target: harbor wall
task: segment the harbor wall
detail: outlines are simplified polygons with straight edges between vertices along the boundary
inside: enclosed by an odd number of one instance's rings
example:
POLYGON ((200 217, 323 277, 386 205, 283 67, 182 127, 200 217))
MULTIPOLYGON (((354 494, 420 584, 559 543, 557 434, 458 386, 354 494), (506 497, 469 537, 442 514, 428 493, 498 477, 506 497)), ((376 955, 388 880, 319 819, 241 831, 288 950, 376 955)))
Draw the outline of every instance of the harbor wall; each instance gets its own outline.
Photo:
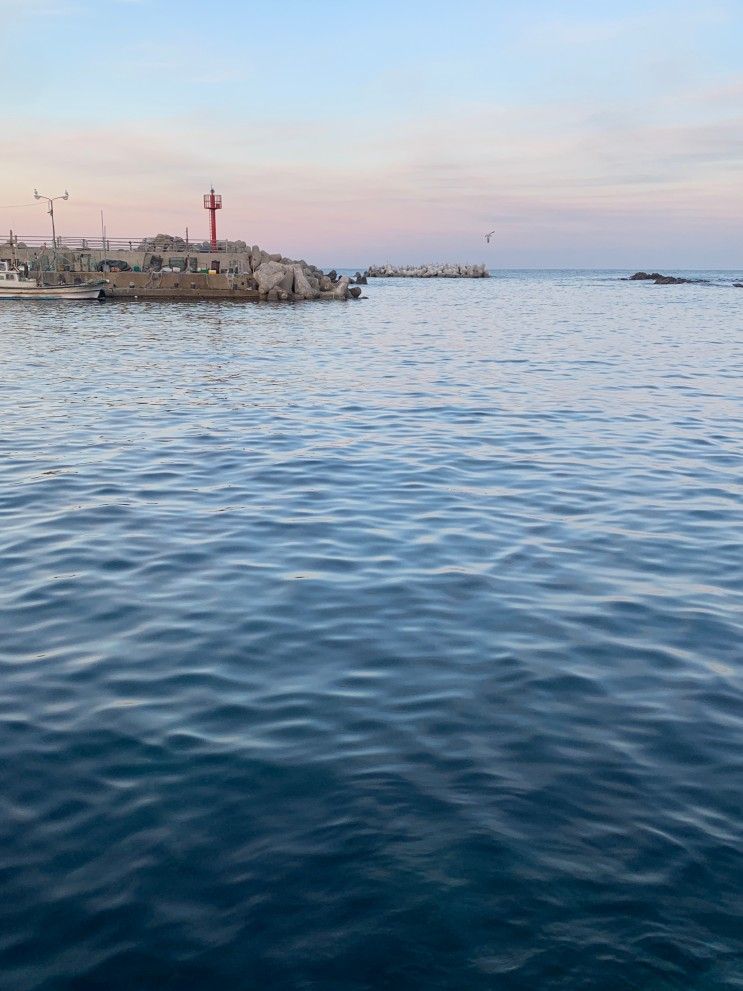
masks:
MULTIPOLYGON (((162 249, 157 251, 121 250, 71 250, 59 249, 56 254, 58 264, 62 267, 66 266, 75 271, 95 271, 97 265, 105 261, 118 260, 125 261, 132 269, 136 266, 143 270, 148 269, 154 254, 161 258, 164 267, 170 267, 170 263, 186 260, 198 269, 211 269, 214 262, 218 262, 220 271, 231 271, 238 274, 251 272, 250 251, 243 251, 211 253, 162 249)), ((51 249, 18 247, 14 249, 18 261, 30 264, 37 260, 51 259, 51 249)), ((10 260, 11 250, 8 246, 0 245, 0 260, 10 260)))
MULTIPOLYGON (((110 272, 97 275, 107 281, 105 292, 108 298, 150 298, 157 299, 200 298, 211 299, 224 298, 258 300, 261 296, 247 275, 230 276, 221 274, 170 272, 110 272)), ((91 272, 72 272, 44 273, 43 280, 44 285, 78 284, 91 280, 91 272)))

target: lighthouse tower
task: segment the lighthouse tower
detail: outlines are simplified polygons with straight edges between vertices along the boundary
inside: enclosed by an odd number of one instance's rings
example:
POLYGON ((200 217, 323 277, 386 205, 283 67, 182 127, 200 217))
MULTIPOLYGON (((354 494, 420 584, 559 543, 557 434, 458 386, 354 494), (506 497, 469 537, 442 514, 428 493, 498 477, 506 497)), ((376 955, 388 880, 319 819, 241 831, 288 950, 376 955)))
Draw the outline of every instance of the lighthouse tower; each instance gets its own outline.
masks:
POLYGON ((221 194, 215 194, 214 188, 211 187, 210 193, 204 195, 204 208, 210 212, 210 246, 213 253, 217 249, 216 211, 222 208, 222 199, 221 194))

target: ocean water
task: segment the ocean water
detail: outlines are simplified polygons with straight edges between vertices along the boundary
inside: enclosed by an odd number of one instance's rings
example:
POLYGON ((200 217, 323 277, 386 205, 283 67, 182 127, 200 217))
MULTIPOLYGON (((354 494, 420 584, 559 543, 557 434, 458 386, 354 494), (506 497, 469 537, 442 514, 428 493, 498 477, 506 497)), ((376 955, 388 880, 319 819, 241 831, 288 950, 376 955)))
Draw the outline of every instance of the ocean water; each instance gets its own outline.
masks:
POLYGON ((710 284, 663 287, 628 283, 610 272, 504 272, 485 282, 376 280, 358 303, 283 305, 129 303, 5 305, 0 310, 0 655, 0 987, 5 991, 102 991, 538 989, 657 990, 743 989, 743 670, 743 291, 718 272, 710 284))

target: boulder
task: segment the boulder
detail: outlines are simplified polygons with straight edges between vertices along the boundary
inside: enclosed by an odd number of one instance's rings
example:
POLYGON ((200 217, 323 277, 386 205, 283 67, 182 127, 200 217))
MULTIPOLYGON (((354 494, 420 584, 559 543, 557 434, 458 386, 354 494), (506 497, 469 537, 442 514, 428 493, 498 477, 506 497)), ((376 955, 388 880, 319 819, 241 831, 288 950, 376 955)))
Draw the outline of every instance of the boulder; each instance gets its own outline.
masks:
POLYGON ((321 293, 321 298, 330 299, 347 299, 349 290, 349 279, 347 276, 343 276, 333 286, 330 291, 321 293))
POLYGON ((286 271, 285 267, 274 261, 263 261, 261 265, 254 271, 254 277, 261 295, 266 295, 273 289, 279 286, 286 277, 286 271))
POLYGON ((293 269, 293 289, 294 293, 303 299, 316 299, 319 294, 318 290, 312 286, 301 266, 295 265, 293 269))
POLYGON ((348 292, 349 296, 356 299, 360 297, 362 293, 362 289, 356 286, 349 289, 348 292))
POLYGON ((332 290, 333 284, 329 276, 325 275, 322 275, 319 280, 319 288, 321 292, 328 292, 332 290))

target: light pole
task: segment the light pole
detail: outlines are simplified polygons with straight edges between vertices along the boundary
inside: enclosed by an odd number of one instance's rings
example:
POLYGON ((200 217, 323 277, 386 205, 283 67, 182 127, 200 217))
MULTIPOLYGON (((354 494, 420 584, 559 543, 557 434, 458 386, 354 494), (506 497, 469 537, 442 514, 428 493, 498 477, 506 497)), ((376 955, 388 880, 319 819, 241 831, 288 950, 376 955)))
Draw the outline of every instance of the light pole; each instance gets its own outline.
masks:
POLYGON ((43 199, 47 201, 49 207, 48 212, 51 217, 53 240, 53 248, 56 249, 56 234, 54 218, 54 207, 53 205, 56 200, 66 200, 70 197, 67 189, 63 195, 52 198, 39 194, 37 188, 34 191, 34 196, 36 200, 43 199))

